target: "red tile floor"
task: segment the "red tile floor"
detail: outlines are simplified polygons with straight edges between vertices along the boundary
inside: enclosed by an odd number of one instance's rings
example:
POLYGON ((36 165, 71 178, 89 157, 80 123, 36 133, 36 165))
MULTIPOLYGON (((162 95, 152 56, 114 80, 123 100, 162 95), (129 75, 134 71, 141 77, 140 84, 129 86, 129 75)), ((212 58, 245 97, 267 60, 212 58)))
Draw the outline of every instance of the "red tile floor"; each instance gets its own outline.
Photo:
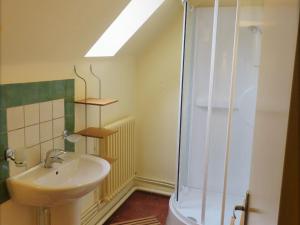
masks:
POLYGON ((141 218, 151 216, 156 216, 159 221, 164 225, 168 214, 169 197, 151 193, 148 193, 140 191, 137 191, 132 194, 114 214, 106 221, 104 225, 109 225, 112 223, 120 222, 128 220, 141 218))

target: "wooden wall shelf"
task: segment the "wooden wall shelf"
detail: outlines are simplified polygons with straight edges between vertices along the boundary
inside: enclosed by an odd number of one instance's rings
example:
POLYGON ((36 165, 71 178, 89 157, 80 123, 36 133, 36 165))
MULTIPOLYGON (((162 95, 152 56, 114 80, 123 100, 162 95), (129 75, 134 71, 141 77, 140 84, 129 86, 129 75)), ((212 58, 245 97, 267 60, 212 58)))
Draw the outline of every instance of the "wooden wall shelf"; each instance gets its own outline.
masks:
POLYGON ((105 129, 103 128, 89 127, 89 128, 81 130, 82 131, 76 132, 79 134, 83 136, 97 138, 104 138, 111 135, 115 133, 117 133, 117 131, 105 129))
POLYGON ((118 100, 117 99, 103 98, 100 99, 96 98, 86 98, 88 99, 76 100, 75 99, 75 103, 80 104, 92 105, 99 106, 104 106, 112 104, 118 102, 118 100))

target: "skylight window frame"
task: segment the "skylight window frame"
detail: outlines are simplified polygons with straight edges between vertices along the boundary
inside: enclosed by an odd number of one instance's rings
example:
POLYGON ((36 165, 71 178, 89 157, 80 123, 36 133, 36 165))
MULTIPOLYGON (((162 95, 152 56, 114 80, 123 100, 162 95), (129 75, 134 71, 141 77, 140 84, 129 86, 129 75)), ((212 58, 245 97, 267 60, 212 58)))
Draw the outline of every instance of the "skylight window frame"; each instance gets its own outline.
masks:
POLYGON ((106 30, 96 42, 89 50, 84 57, 111 57, 116 55, 119 51, 128 41, 139 29, 153 14, 163 3, 166 0, 131 0, 125 8, 113 22, 106 30))

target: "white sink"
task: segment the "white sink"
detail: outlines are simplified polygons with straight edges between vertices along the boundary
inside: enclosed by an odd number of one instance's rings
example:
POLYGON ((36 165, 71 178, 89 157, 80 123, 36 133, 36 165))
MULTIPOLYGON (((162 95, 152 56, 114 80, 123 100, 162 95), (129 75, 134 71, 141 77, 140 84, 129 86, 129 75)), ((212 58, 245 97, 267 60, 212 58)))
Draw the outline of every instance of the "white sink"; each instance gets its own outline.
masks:
POLYGON ((10 177, 7 181, 9 191, 12 199, 19 203, 28 205, 44 207, 54 207, 71 202, 83 196, 97 187, 97 186, 108 174, 110 170, 110 164, 105 160, 98 157, 87 155, 80 155, 73 153, 67 153, 60 157, 64 159, 63 164, 54 163, 53 168, 44 168, 43 163, 27 171, 16 176, 10 177))

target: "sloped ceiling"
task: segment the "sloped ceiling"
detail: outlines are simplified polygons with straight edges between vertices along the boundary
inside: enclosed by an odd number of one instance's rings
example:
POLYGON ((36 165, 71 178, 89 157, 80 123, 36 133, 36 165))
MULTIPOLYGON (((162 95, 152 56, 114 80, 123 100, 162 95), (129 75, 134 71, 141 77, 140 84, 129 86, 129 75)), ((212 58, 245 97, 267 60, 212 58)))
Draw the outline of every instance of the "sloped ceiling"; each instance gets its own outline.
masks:
MULTIPOLYGON (((129 2, 129 0, 28 0, 24 1, 16 0, 2 0, 1 5, 1 55, 2 63, 7 64, 21 63, 41 61, 64 61, 77 59, 83 57, 87 51, 95 42, 129 2)), ((119 54, 139 54, 146 45, 167 26, 171 23, 174 18, 179 15, 182 10, 180 0, 165 0, 164 4, 124 47, 119 54)))

